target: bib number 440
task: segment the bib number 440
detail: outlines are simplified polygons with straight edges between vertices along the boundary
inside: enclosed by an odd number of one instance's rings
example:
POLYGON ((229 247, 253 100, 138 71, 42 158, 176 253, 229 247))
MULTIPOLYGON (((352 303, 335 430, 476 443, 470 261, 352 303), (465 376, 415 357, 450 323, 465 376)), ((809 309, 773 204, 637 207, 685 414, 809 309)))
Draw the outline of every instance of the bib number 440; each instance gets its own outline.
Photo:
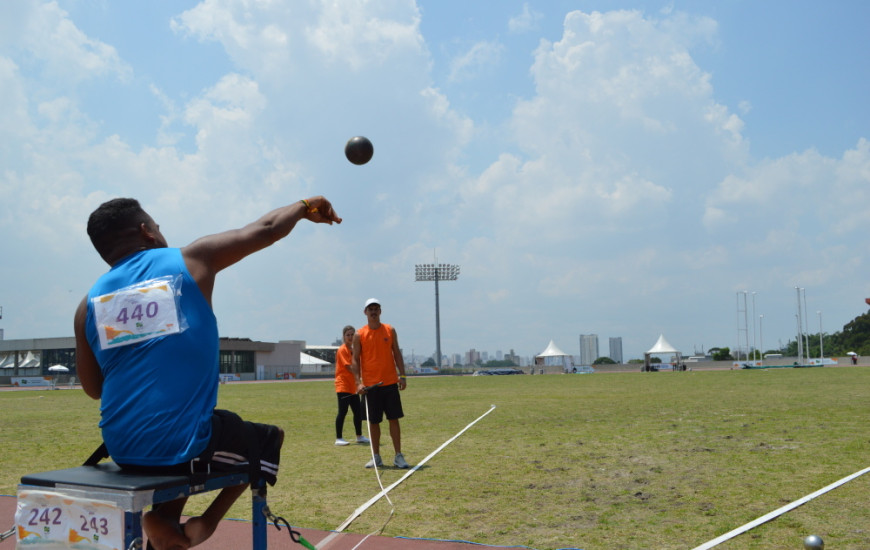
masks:
POLYGON ((144 309, 141 304, 136 305, 131 313, 126 306, 120 310, 116 318, 116 322, 122 324, 126 324, 132 321, 139 323, 145 318, 155 318, 159 312, 159 304, 155 301, 146 303, 144 309))

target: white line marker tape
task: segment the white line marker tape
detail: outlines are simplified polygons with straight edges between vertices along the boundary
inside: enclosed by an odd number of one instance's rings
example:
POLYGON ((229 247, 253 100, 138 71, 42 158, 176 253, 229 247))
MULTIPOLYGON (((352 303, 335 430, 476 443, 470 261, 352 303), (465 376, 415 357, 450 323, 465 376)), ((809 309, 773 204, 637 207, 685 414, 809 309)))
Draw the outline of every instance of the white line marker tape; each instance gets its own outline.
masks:
POLYGON ((707 550, 742 533, 769 521, 823 494, 848 482, 870 471, 870 467, 868 467, 829 485, 817 491, 765 515, 704 544, 697 546, 694 550, 707 550))
POLYGON ((427 462, 471 427, 490 413, 496 408, 496 405, 491 405, 490 409, 469 424, 414 466, 401 478, 378 493, 357 509, 333 532, 316 545, 317 550, 323 548, 343 531, 358 517, 367 509, 410 476, 427 462))

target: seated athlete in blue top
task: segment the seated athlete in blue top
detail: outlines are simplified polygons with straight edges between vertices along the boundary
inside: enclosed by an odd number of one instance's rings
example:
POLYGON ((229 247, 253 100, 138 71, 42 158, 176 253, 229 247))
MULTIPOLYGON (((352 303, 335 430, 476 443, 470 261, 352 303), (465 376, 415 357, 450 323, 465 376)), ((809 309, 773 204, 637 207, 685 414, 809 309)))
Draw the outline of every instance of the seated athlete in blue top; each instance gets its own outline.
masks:
MULTIPOLYGON (((219 369, 219 337, 211 300, 216 275, 220 271, 287 236, 301 219, 329 224, 342 222, 326 199, 319 196, 273 210, 245 227, 203 237, 182 248, 169 248, 158 226, 135 199, 120 198, 105 202, 89 216, 88 233, 95 248, 112 269, 98 279, 79 306, 74 317, 77 373, 87 395, 102 402, 100 427, 108 453, 123 469, 135 472, 170 473, 226 469, 250 463, 253 476, 275 484, 284 432, 276 426, 246 422, 230 411, 216 410, 219 369)), ((151 546, 159 550, 183 550, 205 541, 246 486, 224 488, 202 516, 189 519, 182 527, 179 519, 187 499, 177 499, 154 508, 145 515, 143 525, 151 546)))

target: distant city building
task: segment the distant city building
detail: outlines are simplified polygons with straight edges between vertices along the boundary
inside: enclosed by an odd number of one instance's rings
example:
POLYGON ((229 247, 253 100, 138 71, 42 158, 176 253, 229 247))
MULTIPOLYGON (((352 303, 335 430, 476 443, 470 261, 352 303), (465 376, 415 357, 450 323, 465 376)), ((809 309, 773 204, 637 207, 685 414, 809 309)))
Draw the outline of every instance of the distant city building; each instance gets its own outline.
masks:
POLYGON ((624 363, 623 358, 622 337, 609 337, 609 357, 617 363, 620 364, 624 363))
POLYGON ((472 347, 465 355, 465 365, 473 365, 477 363, 481 358, 480 353, 472 347))
POLYGON ((580 346, 580 365, 591 366, 598 357, 600 357, 599 352, 598 334, 581 334, 579 338, 580 346))
POLYGON ((501 350, 497 350, 496 353, 496 360, 500 361, 504 360, 504 355, 502 351, 501 350))

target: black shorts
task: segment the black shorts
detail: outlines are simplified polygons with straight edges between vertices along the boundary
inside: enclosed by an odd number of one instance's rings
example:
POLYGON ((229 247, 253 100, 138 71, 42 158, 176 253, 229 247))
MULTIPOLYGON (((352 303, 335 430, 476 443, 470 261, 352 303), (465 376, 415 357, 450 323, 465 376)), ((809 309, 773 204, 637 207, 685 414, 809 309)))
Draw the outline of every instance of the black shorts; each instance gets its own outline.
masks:
POLYGON ((399 384, 393 384, 388 386, 378 386, 370 389, 363 397, 362 415, 363 419, 375 424, 380 423, 385 415, 388 420, 395 420, 404 417, 398 385, 399 384))
POLYGON ((259 464, 259 475, 271 485, 275 485, 280 459, 280 453, 282 442, 281 431, 275 426, 245 421, 236 414, 230 411, 215 409, 212 418, 212 436, 206 448, 200 455, 188 462, 169 466, 150 466, 119 464, 122 469, 133 472, 180 475, 211 471, 236 471, 247 466, 253 457, 259 464))

